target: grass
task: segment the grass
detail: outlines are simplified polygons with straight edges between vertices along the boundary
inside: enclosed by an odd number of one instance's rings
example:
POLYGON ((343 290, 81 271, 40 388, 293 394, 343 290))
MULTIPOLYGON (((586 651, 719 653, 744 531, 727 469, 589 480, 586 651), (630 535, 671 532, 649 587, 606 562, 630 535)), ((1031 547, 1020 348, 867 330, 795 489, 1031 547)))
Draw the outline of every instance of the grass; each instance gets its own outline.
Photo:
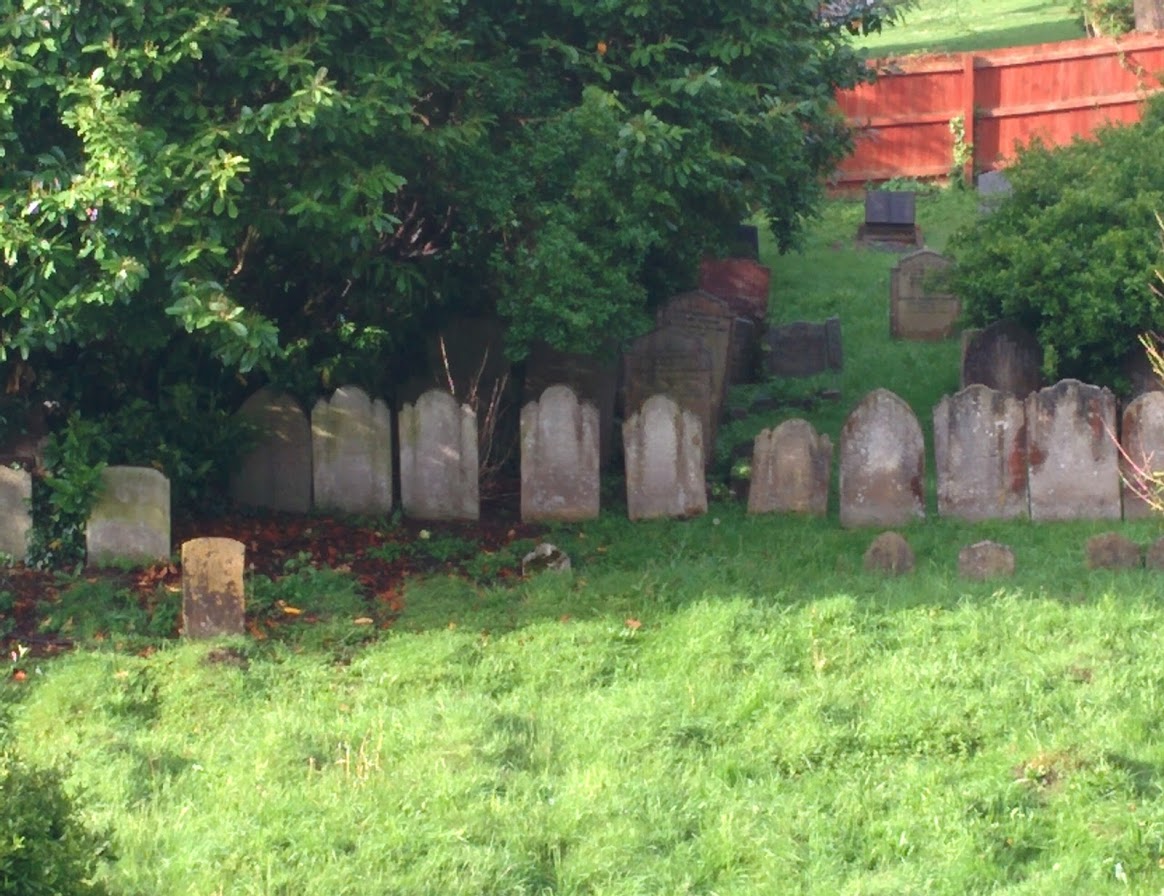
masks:
POLYGON ((1067 0, 922 0, 918 0, 915 7, 906 11, 902 23, 862 39, 861 44, 874 56, 891 56, 925 52, 965 52, 1077 39, 1085 36, 1081 21, 1069 13, 1067 0))
MULTIPOLYGON (((184 644, 160 637, 174 609, 163 602, 150 614, 82 580, 64 589, 59 603, 81 648, 51 661, 18 660, 28 680, 0 683, 8 746, 34 764, 58 770, 92 825, 114 831, 117 860, 102 872, 112 896, 421 894, 813 894, 1157 894, 1164 890, 1164 620, 1159 573, 1087 571, 1081 550, 1088 535, 1115 528, 1144 545, 1162 535, 1161 523, 966 523, 931 518, 904 529, 918 557, 916 572, 896 580, 863 573, 860 557, 876 532, 843 530, 830 518, 748 517, 739 504, 717 502, 704 518, 631 524, 618 513, 551 532, 575 569, 499 586, 442 574, 408 580, 401 619, 384 630, 356 616, 368 611, 344 574, 292 561, 280 582, 254 581, 250 598, 270 614, 296 609, 317 623, 273 628, 269 639, 184 644), (1002 583, 963 582, 955 573, 958 548, 986 537, 1012 545, 1019 561, 1016 576, 1002 583)), ((774 259, 773 320, 842 318, 846 369, 830 382, 843 396, 812 411, 814 425, 836 437, 845 415, 872 386, 891 387, 912 404, 931 443, 929 409, 957 384, 957 340, 931 345, 893 342, 888 335, 888 273, 897 256, 852 246, 862 206, 838 200, 813 225, 801 253, 774 259)), ((949 190, 920 195, 917 215, 930 246, 941 248, 954 226, 974 215, 974 195, 949 190)), ((438 533, 414 550, 462 556, 468 546, 438 533)), ((793 413, 774 412, 724 428, 732 439, 793 413)), ((807 380, 782 385, 791 395, 818 387, 807 380)))

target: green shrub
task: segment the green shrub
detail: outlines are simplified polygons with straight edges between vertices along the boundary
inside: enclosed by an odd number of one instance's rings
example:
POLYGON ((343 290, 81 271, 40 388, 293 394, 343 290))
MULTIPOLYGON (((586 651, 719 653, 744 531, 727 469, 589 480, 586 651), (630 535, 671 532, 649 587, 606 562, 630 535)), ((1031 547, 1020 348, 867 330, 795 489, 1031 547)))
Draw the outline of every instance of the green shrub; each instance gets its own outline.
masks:
POLYGON ((948 247, 956 262, 951 284, 962 298, 967 322, 977 325, 1011 317, 1035 333, 1044 349, 1044 374, 1050 379, 1071 377, 1120 389, 1124 384, 1120 369, 1125 355, 1138 348, 1138 334, 1158 328, 1164 318, 1164 302, 1154 288, 1155 272, 1164 266, 1157 214, 1164 209, 1164 153, 1160 152, 1162 106, 1156 102, 1140 125, 1104 128, 1095 138, 1052 150, 1036 143, 1024 150, 1007 173, 1014 190, 991 215, 954 234, 948 247))
POLYGON ((32 769, 6 756, 0 759, 0 896, 80 896, 106 893, 105 888, 92 880, 99 865, 106 857, 106 838, 85 828, 78 817, 76 807, 52 771, 32 769))

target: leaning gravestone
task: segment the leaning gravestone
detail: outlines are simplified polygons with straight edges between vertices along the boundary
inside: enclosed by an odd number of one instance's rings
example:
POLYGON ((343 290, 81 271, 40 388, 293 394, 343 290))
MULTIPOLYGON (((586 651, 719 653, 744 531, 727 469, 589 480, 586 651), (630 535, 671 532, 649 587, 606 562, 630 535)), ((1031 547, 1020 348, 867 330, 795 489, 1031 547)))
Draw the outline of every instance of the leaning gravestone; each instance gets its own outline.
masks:
POLYGON ((554 385, 545 390, 538 401, 526 403, 521 412, 521 516, 523 521, 540 520, 574 521, 592 519, 598 516, 600 506, 599 411, 589 402, 580 403, 573 390, 564 385, 554 385))
POLYGON ((1014 395, 1022 399, 1041 386, 1042 350, 1034 336, 1013 321, 996 321, 975 334, 968 341, 963 352, 961 384, 963 388, 975 384, 982 384, 999 391, 1014 395))
POLYGON ((399 414, 401 496, 404 513, 410 517, 425 520, 463 519, 474 520, 479 518, 478 456, 476 418, 470 405, 459 405, 449 393, 431 389, 421 395, 415 404, 405 404, 399 414))
POLYGON ((245 609, 244 590, 245 546, 234 539, 211 537, 193 539, 184 543, 181 550, 183 600, 182 605, 183 633, 190 638, 207 638, 243 634, 245 609))
POLYGON ((681 330, 668 326, 654 331, 633 341, 624 353, 623 397, 624 419, 636 413, 651 395, 667 394, 685 410, 692 411, 703 426, 703 445, 712 445, 718 422, 717 410, 720 406, 714 393, 714 366, 711 353, 703 341, 681 330))
POLYGON ((667 395, 653 395, 644 402, 640 410, 623 423, 628 515, 631 520, 665 517, 688 517, 704 513, 707 509, 706 484, 704 479, 703 432, 699 419, 690 411, 683 409, 667 395))
POLYGON ((32 495, 32 479, 30 473, 22 469, 5 466, 0 468, 0 551, 17 562, 23 562, 27 556, 27 544, 32 525, 30 504, 32 495))
POLYGON ((346 386, 335 391, 330 401, 322 398, 317 401, 311 415, 313 458, 314 503, 316 508, 351 513, 375 514, 388 513, 392 508, 392 445, 390 413, 386 404, 378 399, 373 401, 361 388, 346 386))
POLYGON ((922 249, 904 256, 891 272, 890 291, 890 329, 892 338, 910 341, 939 341, 949 338, 955 330, 961 311, 961 303, 958 297, 950 292, 945 282, 953 262, 938 253, 928 249, 922 249))
POLYGON ((1115 439, 1115 400, 1109 390, 1068 379, 1029 395, 1026 400, 1026 419, 1028 431, 1029 488, 1031 519, 1037 521, 1083 519, 1119 519, 1121 515, 1118 451, 1115 439))
MULTIPOLYGON (((736 316, 727 304, 708 293, 696 291, 672 297, 657 312, 657 326, 661 328, 670 327, 699 339, 708 349, 712 360, 711 383, 713 432, 721 418, 729 383, 729 373, 736 316)), ((715 444, 710 436, 707 444, 715 444)))
POLYGON ((924 480, 924 441, 916 416, 905 401, 887 389, 877 389, 867 395, 850 414, 841 430, 839 481, 841 526, 848 527, 883 525, 896 526, 925 517, 924 480))
POLYGON ((293 397, 263 388, 247 399, 237 413, 257 427, 259 434, 257 443, 231 480, 230 493, 236 503, 247 506, 296 513, 310 512, 312 501, 312 445, 310 424, 299 404, 293 397))
POLYGON ((973 521, 1027 517, 1029 513, 1027 478, 1028 463, 1024 404, 1018 398, 975 384, 952 396, 943 397, 933 412, 938 511, 940 516, 973 521))
POLYGON ((560 384, 568 385, 580 400, 594 404, 599 416, 599 429, 600 463, 605 467, 610 461, 614 444, 614 416, 618 387, 618 355, 613 350, 608 356, 600 357, 559 351, 544 343, 537 343, 532 348, 526 362, 521 406, 538 400, 549 386, 560 384))
POLYGON ((168 560, 170 553, 171 526, 170 483, 164 475, 154 468, 129 466, 109 466, 102 471, 101 491, 89 519, 86 530, 87 560, 90 565, 101 565, 113 562, 149 563, 168 560))
POLYGON ((1164 483, 1164 391, 1145 392, 1128 404, 1122 415, 1121 436, 1121 472, 1124 519, 1143 519, 1157 514, 1149 502, 1154 500, 1158 504, 1163 497, 1157 484, 1164 483))
POLYGON ((765 369, 770 376, 783 377, 808 377, 828 371, 839 371, 843 369, 843 362, 840 318, 832 317, 822 323, 814 323, 799 321, 769 328, 765 341, 765 369))
POLYGON ((798 513, 821 516, 826 514, 833 447, 827 435, 818 434, 811 424, 802 419, 789 419, 773 429, 764 429, 754 438, 748 499, 748 514, 773 512, 798 513))
POLYGON ((738 257, 723 259, 704 258, 701 263, 698 288, 726 302, 736 315, 759 321, 766 319, 768 313, 771 278, 770 269, 749 258, 738 257))

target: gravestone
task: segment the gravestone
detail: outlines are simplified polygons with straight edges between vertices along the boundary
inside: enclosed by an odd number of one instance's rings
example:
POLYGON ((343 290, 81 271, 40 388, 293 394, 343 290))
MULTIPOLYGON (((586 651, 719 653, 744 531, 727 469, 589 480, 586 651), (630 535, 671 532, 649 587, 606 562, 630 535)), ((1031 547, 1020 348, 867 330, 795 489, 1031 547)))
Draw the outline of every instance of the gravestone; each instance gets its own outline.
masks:
POLYGON ((949 338, 955 330, 961 311, 961 303, 957 296, 950 293, 945 281, 952 264, 950 260, 929 249, 922 249, 904 256, 891 272, 890 291, 890 330, 893 338, 911 341, 939 341, 949 338))
POLYGON ((866 572, 879 572, 889 575, 899 576, 912 572, 915 567, 915 555, 908 541, 899 533, 890 531, 881 534, 872 542, 863 557, 863 567, 866 572))
POLYGON ((704 447, 702 426, 697 416, 665 395, 653 395, 644 402, 639 410, 623 423, 628 515, 631 520, 665 517, 689 517, 705 513, 707 509, 706 486, 704 478, 704 447))
POLYGON ((181 550, 182 578, 182 629, 187 638, 208 638, 244 634, 245 599, 244 594, 245 546, 234 539, 212 537, 193 539, 184 543, 181 550))
POLYGON ((840 495, 840 522, 843 527, 901 525, 925 517, 924 477, 924 441, 918 421, 907 403, 895 394, 885 389, 878 389, 869 393, 847 418, 840 435, 839 491, 840 495))
POLYGON ((802 419, 789 419, 773 429, 764 429, 754 438, 748 496, 748 514, 773 512, 794 513, 822 516, 826 515, 833 446, 827 435, 818 434, 811 424, 802 419))
POLYGON ((728 385, 750 384, 758 381, 762 351, 760 334, 761 328, 755 320, 745 317, 737 317, 734 321, 732 332, 732 340, 728 365, 728 385))
POLYGON ((700 340, 708 348, 712 364, 711 394, 712 398, 711 417, 712 425, 705 444, 714 445, 715 434, 722 416, 729 383, 729 372, 736 315, 725 303, 708 293, 695 291, 672 297, 658 310, 656 323, 659 328, 672 328, 700 340))
POLYGON ((234 501, 241 505, 295 513, 308 513, 312 503, 312 444, 310 423, 294 397, 263 388, 247 399, 237 413, 259 429, 258 441, 231 479, 230 492, 234 501))
POLYGON ((719 405, 713 390, 714 368, 711 352, 702 340, 671 326, 655 330, 633 341, 623 355, 624 419, 636 413, 651 395, 667 394, 685 410, 692 411, 703 426, 703 445, 711 446, 717 426, 719 405))
POLYGON ((479 518, 477 418, 469 405, 460 405, 447 391, 431 390, 421 395, 415 404, 405 404, 399 414, 401 498, 404 513, 409 517, 425 520, 463 519, 474 520, 479 518))
POLYGON ((736 315, 759 321, 766 319, 768 313, 771 278, 770 269, 749 258, 736 258, 720 259, 704 258, 701 263, 698 288, 726 302, 736 315))
POLYGON ((101 473, 101 492, 90 515, 86 530, 87 560, 90 565, 101 565, 113 562, 150 563, 169 560, 171 532, 170 482, 162 473, 153 468, 130 466, 108 466, 101 473))
POLYGON ((1149 569, 1156 571, 1164 571, 1164 536, 1152 542, 1148 547, 1145 554, 1145 566, 1149 569))
POLYGON ((975 384, 982 384, 996 390, 1023 398, 1041 387, 1042 350, 1034 336, 1013 321, 997 321, 984 328, 970 338, 963 351, 961 384, 963 388, 975 384))
POLYGON ((830 371, 839 371, 843 369, 843 362, 840 318, 832 317, 822 323, 813 323, 800 321, 769 328, 765 338, 764 354, 766 371, 770 376, 783 377, 807 377, 830 371))
POLYGON ((873 190, 865 193, 865 222, 859 227, 857 238, 859 242, 881 247, 895 249, 922 245, 922 235, 916 224, 916 196, 912 191, 897 191, 873 190))
POLYGON ((383 514, 392 511, 392 442, 390 413, 384 401, 372 399, 359 387, 347 386, 336 390, 330 401, 322 398, 316 402, 311 417, 313 458, 314 506, 319 509, 366 514, 383 514))
POLYGON ((981 214, 992 214, 1013 191, 1013 187, 1003 171, 990 171, 979 174, 977 180, 977 192, 980 198, 978 209, 981 214))
POLYGON ((1121 438, 1121 475, 1124 518, 1129 520, 1146 518, 1158 515, 1149 502, 1164 499, 1153 481, 1164 484, 1164 392, 1153 391, 1143 393, 1129 404, 1122 413, 1121 438))
POLYGON ((559 351, 544 343, 537 343, 532 348, 525 366, 522 406, 539 399, 546 389, 558 383, 569 386, 581 401, 589 402, 596 407, 599 417, 599 458, 603 468, 609 464, 614 446, 614 417, 618 386, 618 355, 613 351, 607 358, 559 351))
POLYGON ((31 512, 32 482, 31 474, 25 470, 3 465, 0 469, 0 552, 18 562, 24 562, 27 556, 28 538, 32 528, 31 512))
POLYGON ((958 573, 964 578, 977 581, 984 581, 1012 576, 1015 571, 1015 555, 1009 546, 986 540, 965 547, 960 550, 958 558, 958 573))
POLYGON ((539 400, 527 403, 521 412, 521 516, 523 521, 542 520, 574 521, 592 519, 598 516, 600 506, 599 413, 592 403, 581 402, 567 385, 554 385, 545 390, 539 400))
POLYGON ((1016 398, 981 385, 973 385, 952 396, 944 396, 933 412, 938 515, 971 521, 1028 517, 1029 513, 1027 478, 1028 466, 1024 402, 1016 398))
POLYGON ((740 224, 737 228, 735 241, 732 254, 734 256, 744 257, 758 261, 760 254, 759 229, 756 225, 746 224, 740 224))
POLYGON ((1143 566, 1143 555, 1139 545, 1120 533, 1108 532, 1089 537, 1085 545, 1086 565, 1088 569, 1133 569, 1143 566))
POLYGON ((1115 399, 1108 390, 1068 379, 1029 395, 1026 400, 1026 419, 1028 434, 1029 487, 1031 519, 1037 521, 1083 519, 1120 519, 1121 512, 1118 452, 1115 437, 1115 399))

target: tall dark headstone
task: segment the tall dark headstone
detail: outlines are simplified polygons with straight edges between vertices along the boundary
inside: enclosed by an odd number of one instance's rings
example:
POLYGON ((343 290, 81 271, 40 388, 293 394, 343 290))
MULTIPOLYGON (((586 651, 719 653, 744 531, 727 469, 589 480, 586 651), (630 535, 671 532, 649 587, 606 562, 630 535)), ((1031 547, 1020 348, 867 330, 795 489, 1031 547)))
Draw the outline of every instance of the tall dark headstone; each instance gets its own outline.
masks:
POLYGON ((624 419, 629 419, 638 412, 647 399, 656 394, 667 394, 684 410, 692 411, 702 426, 702 445, 713 445, 719 406, 713 388, 714 379, 712 353, 701 339, 668 325, 633 341, 624 353, 624 419))
POLYGON ((1003 320, 993 323, 973 335, 967 342, 962 359, 962 388, 978 383, 1022 399, 1041 387, 1042 349, 1033 335, 1015 322, 1003 320))

